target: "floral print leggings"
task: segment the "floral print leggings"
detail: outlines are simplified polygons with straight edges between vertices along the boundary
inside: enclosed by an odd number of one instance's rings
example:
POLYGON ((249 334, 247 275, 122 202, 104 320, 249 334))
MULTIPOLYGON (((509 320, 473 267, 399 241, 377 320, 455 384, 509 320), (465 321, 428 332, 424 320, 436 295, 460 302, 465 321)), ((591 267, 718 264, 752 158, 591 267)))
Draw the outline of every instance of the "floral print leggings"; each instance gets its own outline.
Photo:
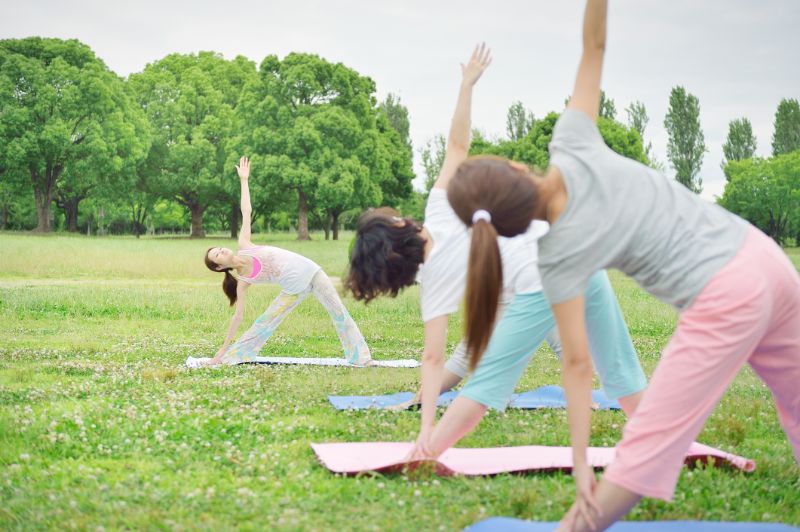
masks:
POLYGON ((280 293, 273 301, 268 308, 238 340, 229 347, 222 360, 223 364, 235 364, 254 361, 264 345, 288 314, 304 300, 308 295, 313 294, 330 315, 342 345, 345 359, 351 364, 360 366, 367 365, 371 360, 371 354, 363 335, 343 304, 330 279, 321 269, 305 290, 296 294, 280 293))

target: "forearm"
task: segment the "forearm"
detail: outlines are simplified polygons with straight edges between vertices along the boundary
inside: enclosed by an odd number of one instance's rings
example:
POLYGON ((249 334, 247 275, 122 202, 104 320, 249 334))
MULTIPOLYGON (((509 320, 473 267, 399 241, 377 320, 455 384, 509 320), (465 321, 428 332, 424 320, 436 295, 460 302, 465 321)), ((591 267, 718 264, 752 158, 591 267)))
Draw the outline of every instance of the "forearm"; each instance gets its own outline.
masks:
POLYGON ((421 430, 430 429, 434 426, 436 408, 442 385, 443 369, 444 364, 442 356, 437 356, 426 353, 423 356, 421 383, 421 430))
POLYGON ((252 210, 249 189, 249 183, 248 179, 240 179, 241 190, 240 197, 240 207, 243 217, 245 217, 249 220, 252 210))
POLYGON ((460 148, 467 152, 470 144, 471 116, 471 102, 473 89, 472 85, 466 82, 462 82, 460 89, 455 111, 452 120, 450 130, 448 137, 448 148, 460 148))
POLYGON ((584 51, 601 51, 605 50, 606 38, 607 0, 587 0, 584 17, 583 30, 583 45, 584 51))
POLYGON ((228 347, 235 337, 237 331, 242 321, 242 316, 235 314, 230 323, 221 351, 225 351, 228 347))
POLYGON ((591 420, 591 389, 592 367, 588 357, 568 362, 568 356, 563 363, 562 375, 567 403, 567 415, 571 438, 571 444, 573 452, 573 461, 575 465, 584 465, 586 461, 586 451, 588 446, 591 420))

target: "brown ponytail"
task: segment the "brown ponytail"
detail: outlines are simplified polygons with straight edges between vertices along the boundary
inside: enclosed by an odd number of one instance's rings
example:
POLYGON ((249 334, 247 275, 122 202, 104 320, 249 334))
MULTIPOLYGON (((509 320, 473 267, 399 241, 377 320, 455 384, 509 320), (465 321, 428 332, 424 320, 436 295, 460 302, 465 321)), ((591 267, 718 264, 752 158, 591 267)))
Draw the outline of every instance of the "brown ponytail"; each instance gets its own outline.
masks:
POLYGON ((212 271, 217 272, 224 272, 224 277, 222 285, 223 291, 230 301, 230 306, 233 306, 237 300, 237 288, 238 282, 235 277, 231 274, 231 268, 218 269, 221 267, 211 259, 210 260, 209 253, 213 248, 209 248, 206 253, 204 261, 206 266, 212 271))
POLYGON ((526 232, 533 218, 537 199, 536 187, 528 170, 522 165, 513 165, 506 159, 489 156, 471 157, 460 165, 448 187, 448 200, 458 216, 467 227, 473 227, 467 278, 466 301, 466 335, 471 369, 475 368, 488 344, 493 329, 503 279, 501 258, 497 241, 498 236, 512 237, 526 232), (482 209, 489 213, 491 220, 479 219, 473 223, 473 213, 482 209))
POLYGON ((485 220, 480 220, 473 225, 466 290, 466 333, 469 356, 469 368, 472 372, 479 362, 491 336, 496 316, 499 298, 503 280, 502 264, 497 239, 497 233, 492 224, 485 220))

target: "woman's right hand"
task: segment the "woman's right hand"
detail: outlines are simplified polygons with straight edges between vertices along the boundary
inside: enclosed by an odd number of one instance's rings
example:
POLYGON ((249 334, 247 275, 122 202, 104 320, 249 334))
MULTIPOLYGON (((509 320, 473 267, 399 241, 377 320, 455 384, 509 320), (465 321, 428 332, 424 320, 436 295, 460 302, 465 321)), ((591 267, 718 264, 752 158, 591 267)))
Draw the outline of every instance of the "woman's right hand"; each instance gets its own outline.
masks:
POLYGON ((207 363, 210 365, 214 365, 222 363, 222 359, 228 348, 222 347, 217 352, 213 358, 207 363))
POLYGON ((469 62, 465 65, 461 63, 462 73, 462 79, 463 83, 471 86, 475 84, 491 63, 491 50, 486 47, 485 43, 475 47, 469 62))
POLYGON ((420 432, 412 448, 404 459, 409 462, 426 460, 431 459, 435 459, 436 457, 430 448, 429 443, 433 431, 432 428, 423 428, 420 432))
POLYGON ((250 167, 249 158, 243 156, 240 158, 239 165, 236 165, 237 172, 240 179, 245 180, 249 179, 250 167))

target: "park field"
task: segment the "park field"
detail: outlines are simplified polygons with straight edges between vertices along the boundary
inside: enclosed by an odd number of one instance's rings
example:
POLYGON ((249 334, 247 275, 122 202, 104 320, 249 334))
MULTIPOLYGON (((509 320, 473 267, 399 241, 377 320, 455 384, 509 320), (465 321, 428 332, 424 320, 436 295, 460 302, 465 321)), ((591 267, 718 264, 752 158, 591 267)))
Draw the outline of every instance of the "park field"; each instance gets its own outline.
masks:
MULTIPOLYGON (((220 287, 221 277, 208 271, 201 261, 206 247, 235 244, 230 239, 41 237, 0 233, 0 530, 123 529, 456 530, 489 515, 552 521, 560 518, 571 502, 575 488, 568 474, 502 475, 492 478, 440 478, 423 471, 393 476, 336 477, 320 467, 308 444, 312 442, 412 440, 419 424, 418 413, 377 411, 337 412, 327 402, 327 394, 388 393, 416 389, 418 369, 245 366, 198 370, 182 368, 186 356, 212 356, 222 341, 231 313, 220 287)), ((734 521, 780 521, 800 526, 800 477, 768 390, 748 367, 737 377, 698 439, 757 461, 757 470, 749 474, 723 469, 683 470, 673 503, 645 500, 627 518, 633 520, 700 519, 734 521)), ((416 287, 394 299, 377 300, 368 306, 345 299, 377 359, 421 357, 422 335, 416 287)), ((537 444, 569 445, 564 410, 490 412, 475 432, 458 444, 467 447, 537 444)), ((676 314, 617 273, 610 275, 645 369, 650 375, 676 323, 676 314)), ((265 347, 264 355, 340 357, 338 340, 324 308, 309 298, 285 321, 265 347)), ((259 235, 253 240, 282 246, 313 258, 334 278, 344 273, 349 232, 339 241, 296 242, 290 234, 259 235)), ((519 390, 560 382, 558 360, 543 346, 519 384, 519 390)), ((620 437, 625 415, 618 412, 594 413, 591 445, 612 446, 620 437)), ((255 319, 279 291, 270 285, 249 291, 245 325, 255 319)), ((454 347, 461 332, 461 316, 451 318, 449 344, 454 347)), ((786 250, 800 269, 800 249, 786 250)))

